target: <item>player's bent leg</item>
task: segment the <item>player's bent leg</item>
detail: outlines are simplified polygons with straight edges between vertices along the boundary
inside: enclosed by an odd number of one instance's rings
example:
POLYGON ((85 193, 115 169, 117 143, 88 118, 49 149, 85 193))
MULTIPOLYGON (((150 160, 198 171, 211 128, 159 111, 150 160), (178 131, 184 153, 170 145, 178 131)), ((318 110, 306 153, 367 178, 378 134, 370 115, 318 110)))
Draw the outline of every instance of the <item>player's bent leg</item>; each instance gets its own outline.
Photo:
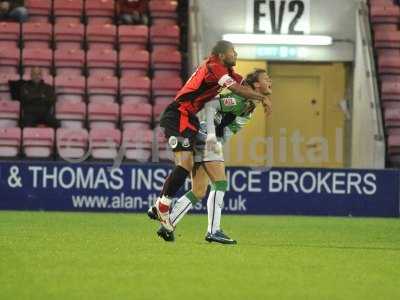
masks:
POLYGON ((167 178, 165 182, 161 193, 161 197, 158 198, 154 206, 149 209, 147 213, 150 218, 159 220, 162 226, 169 231, 173 231, 174 228, 170 221, 170 210, 172 199, 184 183, 189 173, 193 166, 193 155, 192 151, 176 151, 175 154, 175 158, 176 166, 167 178))
POLYGON ((206 192, 208 184, 208 176, 201 164, 196 164, 192 171, 192 190, 188 192, 180 198, 178 199, 173 208, 170 215, 170 222, 174 228, 192 207, 196 205, 204 196, 206 192))

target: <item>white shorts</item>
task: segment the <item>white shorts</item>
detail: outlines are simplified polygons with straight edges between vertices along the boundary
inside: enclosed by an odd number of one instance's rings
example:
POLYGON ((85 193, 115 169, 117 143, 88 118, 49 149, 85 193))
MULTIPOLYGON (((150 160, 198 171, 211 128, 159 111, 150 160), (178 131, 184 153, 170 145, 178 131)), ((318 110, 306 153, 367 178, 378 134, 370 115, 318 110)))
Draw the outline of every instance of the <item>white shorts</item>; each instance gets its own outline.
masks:
POLYGON ((212 161, 224 161, 223 150, 222 152, 223 148, 222 142, 218 141, 219 146, 218 148, 222 150, 220 151, 207 151, 205 148, 205 144, 196 144, 194 148, 194 159, 195 163, 198 163, 212 161))

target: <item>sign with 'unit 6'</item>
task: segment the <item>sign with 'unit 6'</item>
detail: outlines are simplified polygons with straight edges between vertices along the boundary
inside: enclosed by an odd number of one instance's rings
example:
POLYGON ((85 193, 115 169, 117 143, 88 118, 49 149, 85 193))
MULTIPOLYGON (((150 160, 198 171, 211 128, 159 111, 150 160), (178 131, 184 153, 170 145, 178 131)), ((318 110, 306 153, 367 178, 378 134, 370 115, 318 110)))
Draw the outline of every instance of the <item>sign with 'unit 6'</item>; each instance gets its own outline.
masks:
POLYGON ((306 34, 310 33, 310 0, 248 0, 247 9, 247 20, 246 29, 248 33, 283 34, 306 34))

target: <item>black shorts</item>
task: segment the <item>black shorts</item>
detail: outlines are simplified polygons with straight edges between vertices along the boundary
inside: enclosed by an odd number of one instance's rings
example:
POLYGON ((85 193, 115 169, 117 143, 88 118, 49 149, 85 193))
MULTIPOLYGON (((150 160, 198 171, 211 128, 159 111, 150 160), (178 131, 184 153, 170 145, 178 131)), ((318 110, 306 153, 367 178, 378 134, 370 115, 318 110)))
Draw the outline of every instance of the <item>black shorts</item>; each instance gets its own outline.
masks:
POLYGON ((193 151, 195 140, 195 138, 199 128, 199 121, 197 117, 193 114, 184 109, 176 102, 172 102, 165 110, 162 114, 160 120, 160 126, 164 129, 164 133, 167 139, 169 144, 173 151, 193 151))

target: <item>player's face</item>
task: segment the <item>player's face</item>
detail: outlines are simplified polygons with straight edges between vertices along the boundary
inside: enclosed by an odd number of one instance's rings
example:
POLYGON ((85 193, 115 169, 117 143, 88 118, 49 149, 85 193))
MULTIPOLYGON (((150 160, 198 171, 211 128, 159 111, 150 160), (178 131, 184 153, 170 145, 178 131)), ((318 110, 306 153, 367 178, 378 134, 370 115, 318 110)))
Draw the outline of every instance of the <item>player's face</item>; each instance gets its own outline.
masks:
POLYGON ((223 61, 226 67, 232 67, 236 65, 237 56, 237 52, 235 50, 233 46, 232 46, 224 53, 223 57, 223 61))
POLYGON ((261 94, 267 95, 272 93, 272 80, 268 75, 267 73, 261 73, 258 75, 258 79, 257 86, 261 94))

